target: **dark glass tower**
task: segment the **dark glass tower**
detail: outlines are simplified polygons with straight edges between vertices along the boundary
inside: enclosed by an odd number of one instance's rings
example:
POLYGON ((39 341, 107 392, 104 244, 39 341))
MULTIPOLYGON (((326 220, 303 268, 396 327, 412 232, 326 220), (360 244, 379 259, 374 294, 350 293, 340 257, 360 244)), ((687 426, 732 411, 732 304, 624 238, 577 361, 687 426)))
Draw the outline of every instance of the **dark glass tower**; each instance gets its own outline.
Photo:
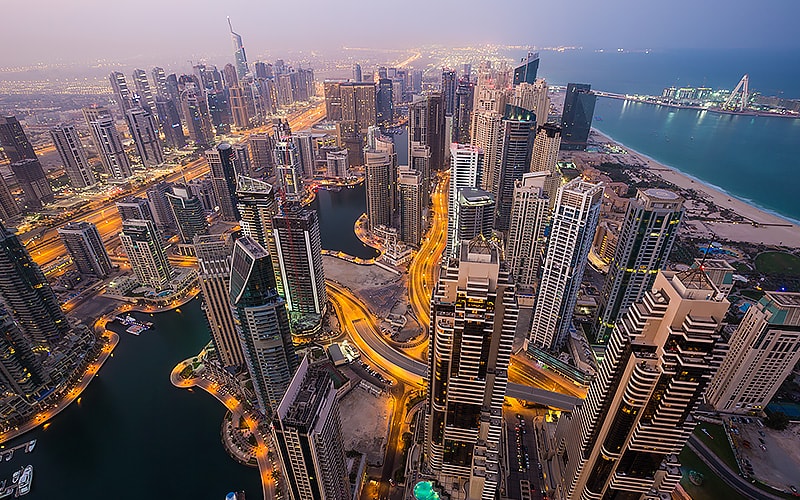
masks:
POLYGON ((249 370, 260 409, 264 414, 269 415, 278 407, 299 364, 294 349, 285 302, 277 293, 270 257, 266 250, 250 237, 244 236, 236 241, 232 256, 230 284, 230 301, 233 308, 236 326, 242 345, 245 360, 249 370))
POLYGON ((596 100, 596 95, 592 93, 590 84, 582 84, 568 83, 561 123, 562 131, 561 150, 586 150, 588 138, 591 127, 596 100))
POLYGON ((211 172, 211 177, 215 194, 219 204, 219 209, 223 220, 233 222, 240 220, 240 215, 237 208, 236 190, 237 160, 234 150, 229 143, 222 143, 214 149, 206 151, 206 156, 208 160, 211 172))
POLYGON ((43 273, 14 233, 0 224, 0 294, 10 313, 22 331, 30 340, 34 350, 50 350, 52 346, 60 341, 70 328, 66 318, 58 303, 57 299, 43 273))
POLYGON ((0 309, 0 388, 4 393, 12 392, 29 400, 33 399, 38 388, 46 379, 46 373, 38 359, 31 348, 31 345, 5 310, 0 309))
POLYGON ((455 105, 456 79, 456 74, 455 70, 444 68, 442 72, 441 91, 443 96, 446 116, 453 116, 455 105))
POLYGON ((37 159, 35 152, 26 135, 21 125, 15 116, 0 116, 0 145, 11 163, 17 162, 26 159, 37 159))
POLYGON ((514 68, 513 83, 515 86, 523 82, 533 84, 536 80, 539 63, 539 52, 534 53, 528 52, 527 56, 521 60, 521 64, 514 68))
POLYGON ((510 224, 511 211, 513 203, 515 182, 520 181, 523 175, 529 171, 535 135, 536 118, 532 112, 517 107, 507 106, 506 114, 501 123, 499 166, 500 170, 496 196, 497 202, 494 229, 505 232, 509 230, 510 224))
POLYGON ((391 79, 380 79, 377 91, 376 100, 376 108, 378 124, 384 125, 392 122, 393 116, 393 83, 391 79))

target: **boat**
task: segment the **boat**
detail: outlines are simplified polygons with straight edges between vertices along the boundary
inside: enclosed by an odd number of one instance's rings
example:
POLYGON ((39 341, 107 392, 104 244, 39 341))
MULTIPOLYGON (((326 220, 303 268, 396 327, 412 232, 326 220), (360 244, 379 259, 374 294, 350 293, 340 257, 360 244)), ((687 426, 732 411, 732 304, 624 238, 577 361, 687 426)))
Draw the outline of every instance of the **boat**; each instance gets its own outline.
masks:
POLYGON ((33 467, 29 463, 23 470, 19 480, 18 489, 16 496, 19 497, 28 494, 31 490, 31 486, 33 478, 33 467))
POLYGON ((15 472, 12 477, 12 484, 16 484, 18 483, 21 472, 21 470, 15 472))
POLYGON ((10 461, 12 458, 14 453, 14 449, 10 449, 8 453, 5 458, 6 461, 10 461))
POLYGON ((36 439, 32 439, 27 445, 26 449, 26 453, 29 453, 33 451, 37 442, 36 439))

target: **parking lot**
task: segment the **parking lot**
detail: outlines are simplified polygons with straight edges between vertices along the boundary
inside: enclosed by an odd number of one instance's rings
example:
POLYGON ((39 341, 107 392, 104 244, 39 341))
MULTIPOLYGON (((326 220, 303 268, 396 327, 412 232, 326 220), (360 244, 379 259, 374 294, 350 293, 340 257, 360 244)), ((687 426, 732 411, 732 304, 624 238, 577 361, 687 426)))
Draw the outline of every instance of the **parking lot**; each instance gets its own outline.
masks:
POLYGON ((790 492, 792 487, 800 492, 800 446, 800 425, 790 425, 785 431, 778 431, 761 426, 758 419, 751 417, 731 417, 725 419, 729 427, 733 440, 739 451, 743 471, 761 481, 781 491, 790 492))

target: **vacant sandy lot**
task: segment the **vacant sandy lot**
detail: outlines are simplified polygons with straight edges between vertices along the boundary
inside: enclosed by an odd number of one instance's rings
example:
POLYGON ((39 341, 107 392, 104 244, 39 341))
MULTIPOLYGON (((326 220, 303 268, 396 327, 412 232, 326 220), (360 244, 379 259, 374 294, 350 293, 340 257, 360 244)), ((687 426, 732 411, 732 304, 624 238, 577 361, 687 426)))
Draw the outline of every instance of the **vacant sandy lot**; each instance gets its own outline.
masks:
POLYGON ((356 450, 365 454, 369 465, 383 464, 383 459, 390 413, 390 399, 388 394, 384 393, 376 397, 363 389, 356 387, 346 395, 339 402, 345 450, 356 450))

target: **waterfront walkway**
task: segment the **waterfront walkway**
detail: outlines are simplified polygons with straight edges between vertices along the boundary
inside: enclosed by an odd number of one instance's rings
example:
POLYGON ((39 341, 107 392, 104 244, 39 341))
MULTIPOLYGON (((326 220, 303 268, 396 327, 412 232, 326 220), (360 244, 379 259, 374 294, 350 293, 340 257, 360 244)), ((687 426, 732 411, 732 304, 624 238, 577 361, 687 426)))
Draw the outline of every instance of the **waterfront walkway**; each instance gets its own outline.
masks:
MULTIPOLYGON (((187 389, 193 387, 199 387, 214 397, 231 412, 231 421, 235 423, 243 419, 251 433, 256 438, 256 457, 260 475, 264 500, 272 500, 276 498, 276 485, 273 475, 272 464, 268 456, 269 451, 265 436, 259 431, 257 417, 254 411, 248 410, 236 396, 230 393, 217 381, 208 379, 203 375, 214 371, 209 368, 202 375, 195 372, 193 366, 201 358, 201 354, 178 363, 173 369, 170 375, 170 381, 175 387, 187 389), (183 378, 182 373, 186 368, 192 368, 192 376, 188 378, 183 378)), ((230 452, 238 456, 241 454, 235 450, 235 444, 223 434, 223 442, 227 447, 231 446, 230 452)))

